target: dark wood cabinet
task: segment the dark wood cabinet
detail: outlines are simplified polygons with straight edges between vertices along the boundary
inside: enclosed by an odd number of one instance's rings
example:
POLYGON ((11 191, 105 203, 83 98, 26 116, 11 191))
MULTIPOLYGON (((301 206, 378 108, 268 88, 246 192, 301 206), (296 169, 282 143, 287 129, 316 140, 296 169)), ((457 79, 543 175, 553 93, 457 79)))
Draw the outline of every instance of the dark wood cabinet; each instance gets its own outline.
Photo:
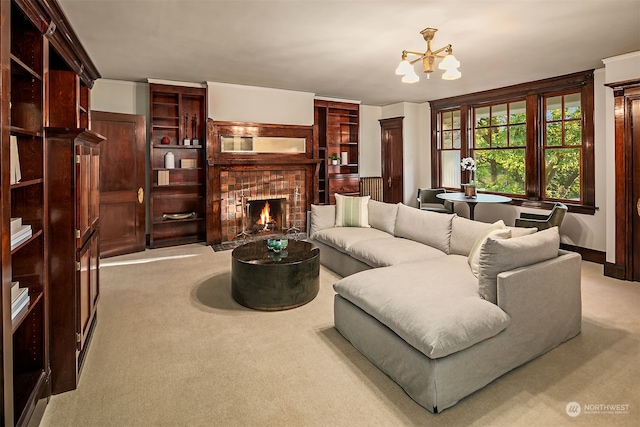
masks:
POLYGON ((314 107, 314 117, 317 135, 318 147, 318 155, 321 161, 318 176, 318 198, 320 204, 335 204, 335 193, 346 195, 359 195, 359 104, 322 100, 315 100, 314 107), (334 161, 333 157, 338 157, 334 161))
POLYGON ((150 247, 158 247, 197 242, 205 240, 206 227, 205 220, 205 169, 204 158, 206 114, 206 88, 199 88, 156 84, 152 83, 150 87, 150 139, 151 185, 150 208, 151 213, 150 236, 150 247))
MULTIPOLYGON (((0 425, 7 426, 37 424, 50 397, 52 372, 50 345, 59 325, 51 319, 51 293, 50 270, 53 265, 50 230, 50 171, 58 167, 50 162, 45 130, 51 123, 70 128, 88 125, 88 115, 89 89, 100 76, 83 49, 56 0, 0 1, 0 87, 1 97, 0 120, 0 219, 2 235, 0 268, 2 280, 0 312, 2 320, 0 387, 0 425), (12 299, 14 281, 27 290, 26 306, 14 305, 12 299), (16 238, 13 218, 19 218, 28 231, 22 238, 16 238), (64 77, 58 78, 57 71, 65 71, 64 77), (61 102, 63 97, 74 100, 61 102), (21 167, 12 169, 18 162, 21 167)), ((75 300, 60 302, 67 307, 75 306, 75 300)), ((69 260, 75 266, 75 252, 69 260)))
POLYGON ((82 129, 47 128, 45 132, 47 149, 47 194, 49 201, 49 230, 47 242, 49 250, 49 282, 51 329, 51 349, 52 393, 59 393, 75 389, 78 381, 88 342, 94 324, 99 285, 99 253, 97 245, 99 233, 99 164, 100 144, 105 138, 93 131, 82 129))

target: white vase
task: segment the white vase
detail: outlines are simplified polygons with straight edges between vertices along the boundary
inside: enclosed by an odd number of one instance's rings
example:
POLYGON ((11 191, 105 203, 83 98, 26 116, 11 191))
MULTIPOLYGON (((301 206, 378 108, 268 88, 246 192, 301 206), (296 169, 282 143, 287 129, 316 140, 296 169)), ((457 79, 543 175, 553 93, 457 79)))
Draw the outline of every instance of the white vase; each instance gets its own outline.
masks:
POLYGON ((343 165, 347 165, 348 163, 348 152, 342 152, 341 155, 341 164, 343 165))
POLYGON ((174 153, 169 152, 165 154, 164 159, 165 168, 170 169, 176 168, 175 167, 175 158, 173 154, 174 153))

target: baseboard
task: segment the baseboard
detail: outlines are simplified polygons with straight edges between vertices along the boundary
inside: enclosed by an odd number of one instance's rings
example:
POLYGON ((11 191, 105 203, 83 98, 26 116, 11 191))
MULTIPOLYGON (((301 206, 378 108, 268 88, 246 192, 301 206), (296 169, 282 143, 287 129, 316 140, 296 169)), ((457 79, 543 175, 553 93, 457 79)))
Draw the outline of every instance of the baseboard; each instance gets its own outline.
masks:
POLYGON ((622 280, 626 280, 626 271, 625 266, 613 263, 605 262, 604 267, 604 275, 610 277, 622 280))
POLYGON ((583 260, 600 264, 605 264, 606 260, 606 253, 592 249, 561 243, 560 245, 561 249, 562 249, 579 253, 582 257, 583 260))

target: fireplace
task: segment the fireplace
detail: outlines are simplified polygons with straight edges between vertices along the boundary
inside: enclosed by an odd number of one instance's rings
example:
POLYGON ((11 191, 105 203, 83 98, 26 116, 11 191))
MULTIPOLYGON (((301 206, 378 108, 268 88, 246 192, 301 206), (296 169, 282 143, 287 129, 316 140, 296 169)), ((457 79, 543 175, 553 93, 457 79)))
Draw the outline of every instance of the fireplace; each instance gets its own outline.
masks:
POLYGON ((243 220, 244 226, 242 235, 263 235, 276 234, 285 231, 287 222, 286 215, 287 200, 286 197, 277 197, 265 199, 244 199, 243 214, 243 220))

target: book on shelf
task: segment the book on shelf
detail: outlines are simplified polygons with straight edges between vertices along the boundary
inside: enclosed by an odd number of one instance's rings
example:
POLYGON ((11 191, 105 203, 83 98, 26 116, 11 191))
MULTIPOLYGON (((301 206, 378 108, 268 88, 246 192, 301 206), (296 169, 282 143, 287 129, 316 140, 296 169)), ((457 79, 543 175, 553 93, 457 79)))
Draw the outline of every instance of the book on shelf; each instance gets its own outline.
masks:
POLYGON ((196 159, 181 159, 181 168, 196 168, 196 159))
POLYGON ((11 233, 12 235, 20 229, 21 226, 22 228, 22 218, 18 217, 16 218, 12 218, 10 219, 11 225, 11 233))
POLYGON ((165 171, 158 171, 158 178, 157 182, 159 186, 165 185, 169 185, 169 171, 163 170, 165 171))
POLYGON ((21 181, 21 173, 19 156, 17 136, 11 134, 10 139, 10 184, 15 184, 21 181))
POLYGON ((12 316, 12 320, 17 317, 17 316, 23 309, 29 305, 30 299, 28 288, 22 288, 19 286, 19 282, 12 282, 11 294, 12 302, 11 306, 12 316))
POLYGON ((32 236, 32 230, 31 225, 25 224, 27 225, 21 225, 16 232, 12 232, 11 239, 11 249, 13 249, 32 236))

